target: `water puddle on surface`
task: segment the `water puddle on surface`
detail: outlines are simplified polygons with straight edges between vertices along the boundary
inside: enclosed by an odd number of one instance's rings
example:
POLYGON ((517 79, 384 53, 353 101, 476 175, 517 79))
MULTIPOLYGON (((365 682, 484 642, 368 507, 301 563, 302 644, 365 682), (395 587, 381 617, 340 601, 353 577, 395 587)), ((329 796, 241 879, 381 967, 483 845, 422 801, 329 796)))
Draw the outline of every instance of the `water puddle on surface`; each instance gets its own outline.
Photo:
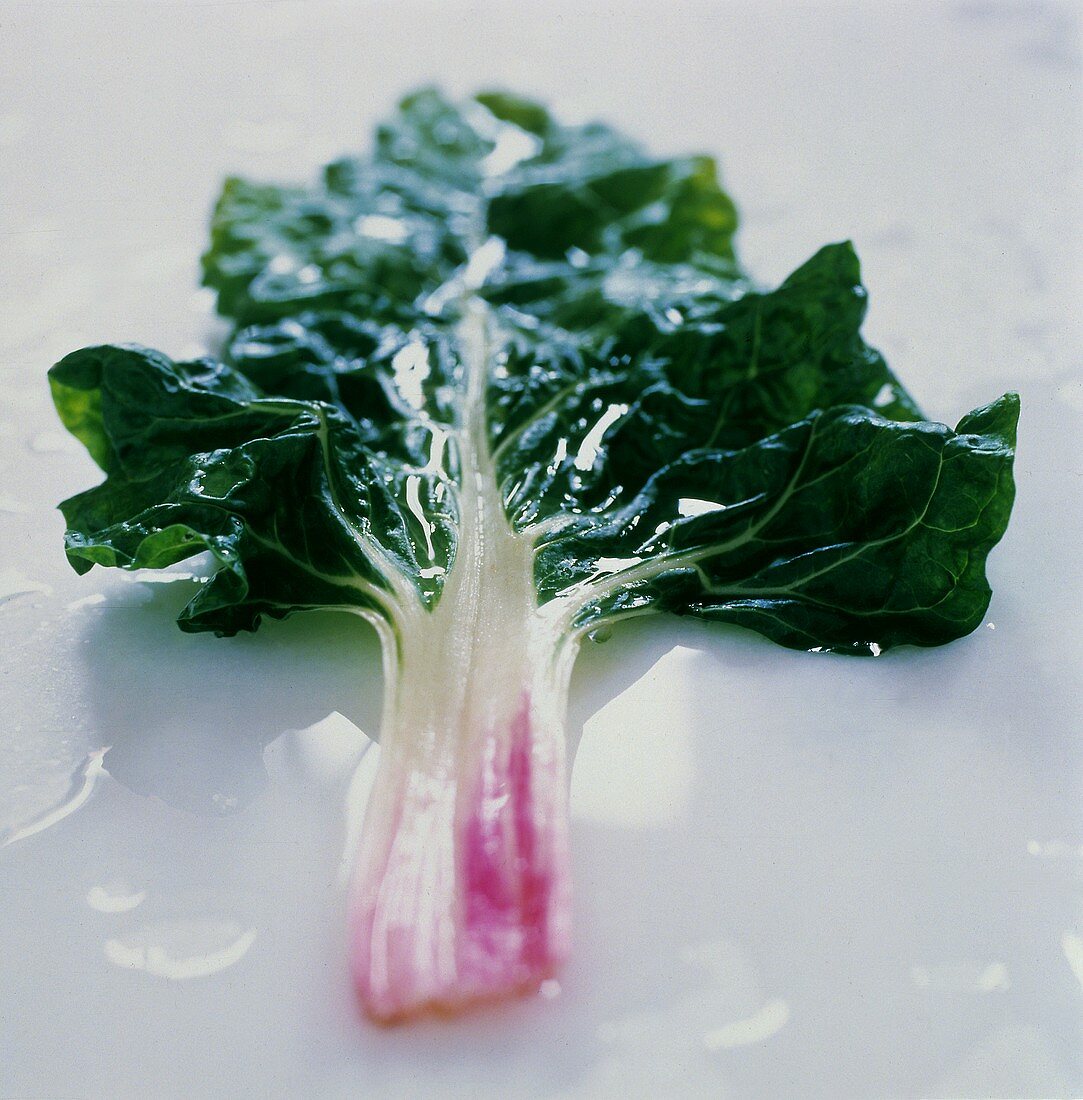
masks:
POLYGON ((1065 861, 1072 862, 1078 860, 1083 860, 1083 844, 1074 843, 1058 839, 1043 841, 1033 839, 1027 842, 1027 850, 1028 854, 1044 861, 1065 861))
POLYGON ((614 1072, 612 1083, 625 1079, 630 1068, 645 1080, 669 1059, 710 1059, 716 1052, 762 1044, 780 1032, 791 1020, 791 1006, 787 999, 766 996, 753 956, 737 942, 726 938, 689 943, 673 962, 673 973, 687 972, 688 987, 673 987, 662 1008, 613 1018, 602 1023, 597 1030, 598 1041, 613 1052, 603 1058, 614 1072))
POLYGON ((1061 947, 1071 969, 1079 983, 1083 988, 1083 937, 1071 931, 1064 931, 1061 940, 1061 947))
POLYGON ((108 775, 103 763, 104 757, 109 750, 108 746, 90 751, 74 775, 69 793, 59 804, 33 818, 24 825, 0 831, 0 849, 38 834, 56 825, 81 808, 89 800, 101 778, 108 775))
POLYGON ((946 993, 991 993, 1011 989, 1011 984, 1007 968, 1002 962, 994 961, 985 964, 965 962, 921 966, 917 965, 911 967, 911 980, 917 988, 946 993))
POLYGON ((96 885, 87 892, 86 899, 88 905, 99 912, 111 914, 127 913, 139 906, 147 897, 146 890, 137 890, 122 882, 111 881, 102 885, 96 885))
POLYGON ((123 936, 110 938, 103 945, 104 954, 109 961, 121 969, 140 971, 173 981, 183 981, 210 976, 231 967, 244 957, 256 939, 256 928, 246 928, 236 921, 205 919, 175 919, 148 923, 123 936))
POLYGON ((785 1000, 777 999, 768 1002, 756 1013, 750 1017, 731 1022, 707 1033, 704 1037, 704 1046, 712 1051, 746 1046, 765 1041, 779 1032, 790 1019, 790 1008, 785 1000))

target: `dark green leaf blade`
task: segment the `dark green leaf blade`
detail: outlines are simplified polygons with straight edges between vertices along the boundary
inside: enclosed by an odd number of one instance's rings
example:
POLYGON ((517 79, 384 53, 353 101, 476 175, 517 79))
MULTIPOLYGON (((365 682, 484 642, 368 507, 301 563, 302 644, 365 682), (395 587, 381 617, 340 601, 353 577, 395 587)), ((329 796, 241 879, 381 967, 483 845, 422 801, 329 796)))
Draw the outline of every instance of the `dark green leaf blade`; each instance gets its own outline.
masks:
POLYGON ((803 419, 815 410, 848 403, 874 408, 883 416, 904 421, 920 420, 920 413, 879 355, 859 335, 868 302, 852 247, 847 243, 824 247, 773 292, 749 292, 729 301, 712 300, 711 308, 694 318, 626 313, 615 338, 582 337, 551 329, 507 341, 507 351, 489 387, 490 429, 509 512, 517 526, 526 527, 567 514, 599 514, 632 501, 655 473, 691 450, 714 447, 737 450, 803 419))
POLYGON ((598 596, 588 602, 581 621, 587 624, 655 608, 748 626, 788 647, 874 654, 898 644, 938 645, 973 631, 983 618, 991 594, 984 572, 986 556, 1005 531, 1014 493, 1012 477, 1018 398, 1013 393, 963 419, 955 432, 941 425, 890 421, 866 409, 837 406, 737 452, 691 452, 653 477, 636 501, 602 525, 570 519, 543 544, 538 557, 539 586, 554 597, 574 586, 598 596))
POLYGON ((365 598, 384 608, 400 599, 434 607, 457 556, 462 488, 482 467, 518 536, 537 544, 539 598, 572 600, 596 582, 578 623, 655 608, 744 623, 787 645, 840 649, 944 640, 974 628, 989 598, 983 562, 1008 520, 1015 407, 1008 397, 963 419, 955 433, 930 422, 860 332, 868 300, 850 243, 825 246, 773 291, 755 288, 735 263, 736 216, 709 157, 655 158, 606 125, 563 126, 541 104, 494 91, 458 104, 429 87, 407 97, 378 132, 372 153, 332 163, 313 187, 277 187, 229 179, 216 210, 203 270, 224 314, 239 322, 222 358, 180 363, 142 348, 85 348, 57 364, 50 377, 60 417, 108 474, 106 484, 66 503, 72 565, 158 566, 208 548, 223 566, 186 615, 188 628, 250 629, 261 614, 365 598), (800 487, 795 465, 820 471, 812 487, 800 487), (653 564, 622 588, 627 562, 653 564))
MULTIPOLYGON (((133 347, 100 347, 72 353, 52 369, 53 387, 63 394, 76 393, 99 410, 100 432, 89 437, 110 475, 104 484, 70 499, 61 506, 68 525, 67 554, 79 572, 96 565, 157 569, 208 550, 223 568, 181 617, 185 629, 213 629, 223 634, 256 627, 260 614, 282 615, 302 607, 347 606, 388 614, 392 592, 401 601, 407 579, 423 602, 434 601, 454 557, 457 522, 456 494, 445 465, 431 463, 432 445, 422 451, 403 412, 384 402, 385 421, 365 439, 349 413, 327 402, 263 396, 235 367, 209 361, 176 364, 160 353, 133 347)), ((376 369, 362 362, 354 370, 376 369)))

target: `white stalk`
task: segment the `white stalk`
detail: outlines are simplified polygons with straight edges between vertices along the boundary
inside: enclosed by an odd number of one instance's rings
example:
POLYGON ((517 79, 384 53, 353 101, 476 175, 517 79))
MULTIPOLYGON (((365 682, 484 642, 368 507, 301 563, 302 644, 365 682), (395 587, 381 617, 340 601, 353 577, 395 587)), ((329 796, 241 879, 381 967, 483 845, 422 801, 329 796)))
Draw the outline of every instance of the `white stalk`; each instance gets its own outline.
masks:
POLYGON ((461 332, 468 386, 460 440, 463 466, 460 539, 454 564, 437 606, 430 613, 416 608, 403 616, 394 659, 397 674, 388 683, 380 768, 367 812, 355 881, 351 925, 353 972, 364 1007, 375 1019, 388 1021, 426 1011, 451 1011, 471 1003, 535 988, 558 968, 568 952, 570 900, 564 719, 568 684, 578 640, 562 637, 559 616, 539 607, 533 579, 533 539, 513 531, 506 517, 487 446, 484 416, 485 357, 484 314, 470 310, 461 332))

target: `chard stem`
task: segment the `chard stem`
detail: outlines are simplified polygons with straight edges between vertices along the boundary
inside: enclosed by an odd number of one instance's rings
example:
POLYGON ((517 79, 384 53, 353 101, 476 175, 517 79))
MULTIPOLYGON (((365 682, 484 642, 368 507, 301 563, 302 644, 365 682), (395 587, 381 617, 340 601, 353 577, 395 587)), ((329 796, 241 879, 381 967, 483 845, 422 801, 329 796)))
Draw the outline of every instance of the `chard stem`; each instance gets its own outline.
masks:
POLYGON ((492 468, 484 415, 486 352, 484 311, 468 307, 461 331, 467 385, 459 428, 463 470, 461 541, 443 592, 433 611, 401 618, 394 657, 385 659, 389 695, 381 734, 382 756, 366 816, 355 875, 350 921, 352 972, 363 1007, 376 1021, 389 1022, 426 1012, 453 1012, 475 1003, 534 990, 560 967, 569 948, 570 896, 565 719, 568 682, 577 642, 562 635, 559 617, 538 604, 533 578, 533 540, 510 527, 492 468))

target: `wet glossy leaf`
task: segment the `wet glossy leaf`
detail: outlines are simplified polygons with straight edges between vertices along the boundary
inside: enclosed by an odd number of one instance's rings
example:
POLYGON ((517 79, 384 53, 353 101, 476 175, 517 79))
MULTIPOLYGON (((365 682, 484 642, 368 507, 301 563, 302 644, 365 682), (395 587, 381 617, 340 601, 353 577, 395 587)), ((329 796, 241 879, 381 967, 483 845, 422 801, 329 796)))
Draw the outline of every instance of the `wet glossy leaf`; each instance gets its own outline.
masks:
POLYGON ((464 447, 480 453, 514 530, 535 544, 538 599, 567 602, 579 628, 653 608, 742 623, 786 645, 856 651, 945 641, 975 628, 989 600, 983 562, 1009 519, 1016 401, 1008 396, 950 429, 930 422, 860 333, 867 302, 855 253, 848 243, 826 246, 773 291, 756 288, 737 266, 732 245, 737 218, 709 157, 653 158, 606 125, 563 126, 538 104, 500 92, 459 104, 424 88, 378 130, 372 154, 333 163, 311 187, 278 187, 230 179, 215 212, 204 277, 237 327, 220 360, 177 363, 144 348, 95 348, 73 353, 53 369, 52 384, 60 415, 109 475, 105 484, 64 504, 73 565, 158 566, 209 548, 222 569, 184 614, 183 626, 231 632, 302 607, 361 607, 394 623, 402 600, 438 601, 459 547, 464 447))

